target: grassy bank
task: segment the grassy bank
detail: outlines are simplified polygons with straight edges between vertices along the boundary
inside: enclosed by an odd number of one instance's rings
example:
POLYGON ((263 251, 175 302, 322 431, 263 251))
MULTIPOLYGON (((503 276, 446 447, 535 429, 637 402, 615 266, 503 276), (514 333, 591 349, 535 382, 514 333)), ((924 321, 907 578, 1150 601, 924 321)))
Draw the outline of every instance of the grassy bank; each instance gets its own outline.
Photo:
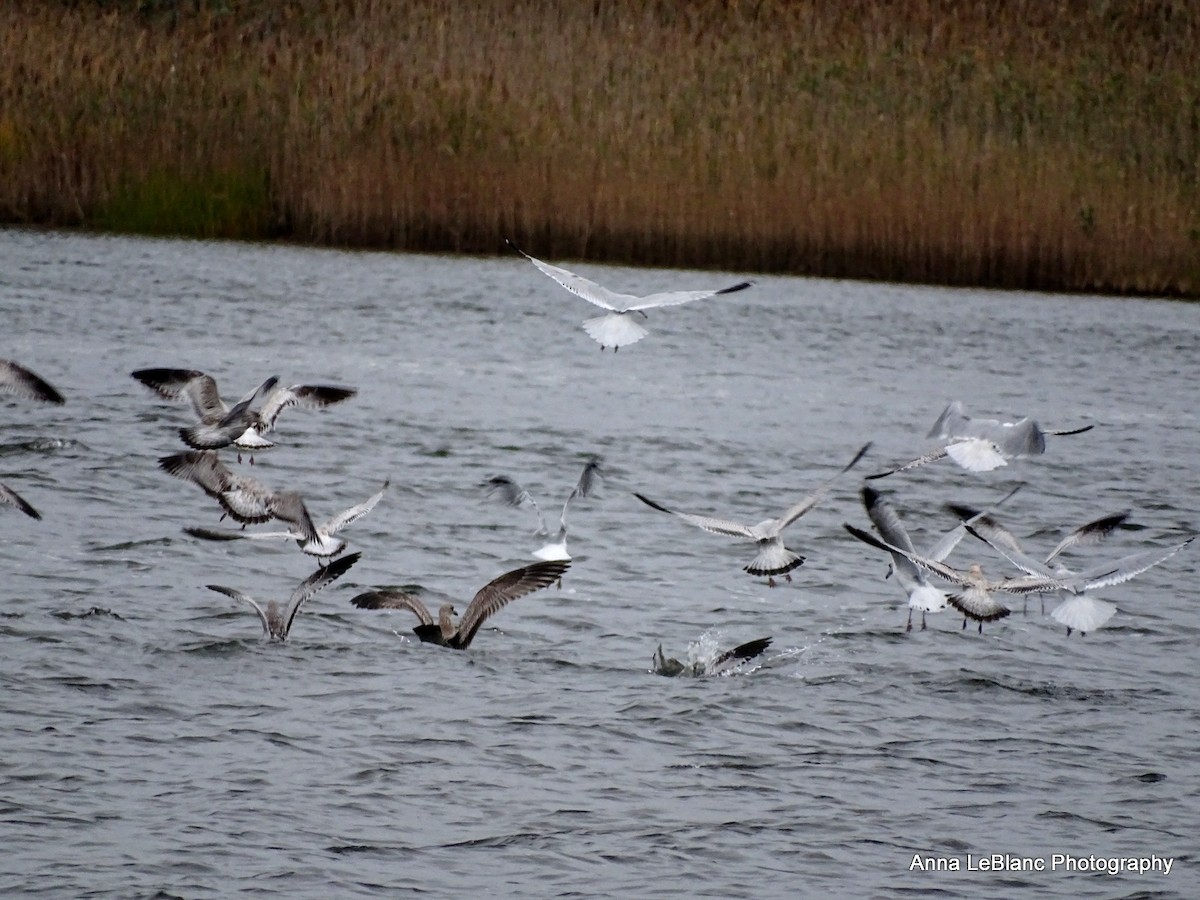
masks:
POLYGON ((1065 0, 867 2, 860 0, 557 3, 552 0, 386 0, 10 2, 0 18, 0 220, 206 236, 285 237, 312 243, 496 253, 509 235, 545 259, 581 258, 961 284, 1200 295, 1200 4, 1179 0, 1113 2, 1065 0))

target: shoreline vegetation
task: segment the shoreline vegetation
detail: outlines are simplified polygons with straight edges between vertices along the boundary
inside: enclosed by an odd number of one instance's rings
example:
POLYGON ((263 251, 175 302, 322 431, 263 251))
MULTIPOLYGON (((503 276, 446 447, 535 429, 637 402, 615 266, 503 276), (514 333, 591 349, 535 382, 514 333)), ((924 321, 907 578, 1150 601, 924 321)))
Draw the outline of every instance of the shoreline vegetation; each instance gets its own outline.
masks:
POLYGON ((153 234, 295 241, 322 245, 435 252, 504 253, 506 236, 541 259, 604 261, 954 285, 1199 297, 1200 284, 1200 5, 1189 0, 917 0, 895 4, 876 0, 589 0, 395 0, 8 0, 0 24, 0 222, 153 234))

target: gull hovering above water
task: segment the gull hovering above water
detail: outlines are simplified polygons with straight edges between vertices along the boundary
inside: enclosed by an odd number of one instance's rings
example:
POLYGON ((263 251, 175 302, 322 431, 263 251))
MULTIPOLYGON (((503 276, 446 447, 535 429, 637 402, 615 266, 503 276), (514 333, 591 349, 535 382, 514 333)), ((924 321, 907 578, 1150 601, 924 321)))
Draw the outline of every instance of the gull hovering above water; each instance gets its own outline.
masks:
POLYGON ((939 447, 893 469, 867 476, 868 480, 881 478, 948 457, 964 469, 974 472, 990 471, 1013 460, 1045 453, 1047 435, 1072 435, 1092 430, 1092 425, 1066 430, 1044 429, 1028 416, 1014 422, 975 418, 965 415, 961 401, 953 401, 944 410, 926 436, 941 442, 939 447))
POLYGON ((340 512, 316 527, 316 540, 309 539, 298 526, 285 531, 255 532, 243 530, 216 529, 190 526, 183 529, 186 533, 198 538, 217 541, 250 540, 294 540, 304 553, 316 557, 325 563, 342 552, 348 543, 336 534, 371 511, 382 498, 390 483, 385 481, 381 490, 363 502, 340 512))
POLYGON ((382 590, 365 592, 354 597, 350 601, 355 607, 365 609, 407 609, 416 615, 420 623, 413 631, 421 641, 458 649, 466 649, 485 620, 512 601, 543 588, 559 580, 572 563, 566 560, 537 562, 508 572, 491 581, 477 592, 466 608, 460 621, 455 623, 456 608, 450 603, 444 604, 439 608, 436 622, 423 602, 411 594, 397 590, 382 590))
POLYGON ((294 620, 304 603, 319 591, 343 574, 359 560, 361 554, 356 552, 320 568, 303 581, 292 593, 286 604, 282 606, 275 600, 268 601, 265 609, 256 600, 236 589, 214 584, 207 585, 208 589, 247 603, 255 610, 261 620, 264 635, 270 640, 287 641, 294 620))
POLYGON ((181 429, 180 434, 185 443, 197 450, 218 449, 232 445, 238 449, 240 463, 242 450, 252 453, 273 447, 274 443, 263 437, 266 432, 274 431, 279 414, 288 407, 321 408, 346 400, 357 393, 357 389, 327 385, 299 384, 280 386, 276 377, 270 378, 230 408, 221 398, 215 380, 211 375, 195 370, 167 368, 151 368, 134 371, 132 376, 167 400, 188 400, 199 421, 197 425, 181 429))
MULTIPOLYGON (((912 631, 912 613, 914 609, 922 611, 921 629, 926 630, 926 613, 939 611, 947 606, 947 593, 929 583, 924 570, 903 553, 889 551, 892 561, 888 575, 896 574, 898 582, 908 597, 909 610, 906 631, 912 631)), ((911 554, 917 553, 914 546, 896 511, 881 493, 867 484, 861 490, 862 500, 868 516, 885 542, 911 554)), ((942 563, 966 535, 966 522, 962 522, 945 534, 925 555, 930 559, 942 563)), ((1023 486, 1019 485, 991 507, 1000 506, 1023 486)), ((972 521, 986 513, 973 512, 964 518, 972 521)))
POLYGON ((647 335, 647 330, 634 316, 647 319, 646 310, 677 305, 743 290, 752 286, 753 281, 743 281, 726 288, 688 291, 666 291, 639 297, 613 291, 563 268, 546 263, 527 254, 510 241, 506 241, 510 246, 536 266, 539 270, 570 292, 607 311, 606 315, 585 320, 582 324, 585 331, 604 349, 612 347, 615 353, 621 346, 635 343, 647 335))
MULTIPOLYGON (((605 477, 602 468, 603 457, 593 455, 586 463, 577 483, 563 504, 558 531, 545 545, 533 552, 533 558, 543 560, 571 560, 567 548, 567 512, 571 503, 576 497, 585 498, 593 496, 596 479, 605 477)), ((487 479, 483 484, 489 496, 498 494, 507 505, 517 507, 528 504, 533 507, 538 519, 538 536, 550 536, 544 517, 536 502, 522 486, 508 475, 496 475, 487 479)))
POLYGON ((783 574, 788 582, 792 580, 790 572, 804 563, 804 557, 786 548, 782 539, 782 531, 814 507, 830 489, 837 478, 855 466, 872 446, 868 443, 861 447, 850 462, 811 493, 788 509, 778 518, 764 520, 755 525, 747 525, 736 521, 674 511, 636 492, 636 497, 651 508, 673 515, 689 524, 711 533, 754 541, 758 547, 758 555, 743 569, 751 575, 768 577, 768 586, 775 587, 775 576, 783 574))
MULTIPOLYGON (((1066 535, 1044 560, 1038 560, 1025 553, 1014 535, 990 516, 984 515, 967 526, 968 531, 985 542, 1019 569, 1032 576, 1045 576, 1067 579, 1069 583, 1058 590, 1065 598, 1051 613, 1051 617, 1066 627, 1068 637, 1076 629, 1082 634, 1102 628, 1118 610, 1115 605, 1088 595, 1089 591, 1120 584, 1165 561, 1192 542, 1195 536, 1169 546, 1141 551, 1077 572, 1059 562, 1054 566, 1049 565, 1059 554, 1071 547, 1100 543, 1127 520, 1130 514, 1124 512, 1098 518, 1075 529, 1066 535)), ((971 509, 957 507, 953 509, 959 515, 971 509)))
POLYGON ((159 466, 169 474, 194 483, 219 502, 227 515, 243 524, 258 524, 277 518, 292 524, 306 543, 320 544, 322 539, 299 493, 294 491, 275 491, 252 477, 235 474, 221 462, 214 451, 189 451, 159 459, 159 466))

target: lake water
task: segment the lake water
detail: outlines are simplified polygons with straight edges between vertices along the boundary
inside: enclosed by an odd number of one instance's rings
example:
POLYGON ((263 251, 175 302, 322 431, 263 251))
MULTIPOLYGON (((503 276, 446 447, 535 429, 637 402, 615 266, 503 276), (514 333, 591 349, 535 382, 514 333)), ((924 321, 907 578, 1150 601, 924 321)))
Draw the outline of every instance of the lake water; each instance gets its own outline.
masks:
MULTIPOLYGON (((757 279, 752 291, 651 313, 644 342, 603 354, 579 326, 594 311, 518 257, 446 258, 5 230, 0 235, 1 355, 31 367, 67 395, 61 408, 0 396, 0 477, 42 512, 41 522, 1 508, 0 706, 0 895, 14 897, 687 896, 994 897, 1029 891, 1045 897, 1194 896, 1200 823, 1200 603, 1196 545, 1104 596, 1120 608, 1105 629, 1069 639, 1035 599, 979 634, 951 610, 905 634, 906 604, 881 555, 844 532, 843 522, 870 527, 858 497, 861 477, 926 451, 925 431, 950 399, 981 416, 1034 416, 1048 427, 1096 426, 1087 434, 1049 439, 1046 455, 975 476, 945 461, 880 480, 920 547, 952 525, 945 501, 985 505, 1019 480, 1026 484, 998 516, 1035 550, 1052 546, 1064 531, 1105 513, 1132 510, 1134 526, 1069 558, 1083 564, 1177 541, 1199 529, 1200 306, 1165 301, 934 289, 726 273, 664 272, 568 263, 570 268, 631 293, 757 279), (159 399, 128 374, 151 365, 204 369, 234 399, 265 378, 353 385, 360 394, 336 408, 284 412, 271 450, 237 470, 303 493, 318 520, 392 483, 379 507, 344 533, 362 560, 304 607, 287 644, 264 643, 254 611, 204 587, 214 583, 281 600, 316 566, 291 543, 202 543, 181 528, 218 525, 219 509, 200 489, 161 473, 156 458, 179 451, 189 409, 159 399), (563 583, 508 605, 463 653, 415 642, 409 613, 356 610, 348 600, 369 587, 399 584, 459 603, 538 547, 532 512, 486 499, 479 482, 501 472, 522 481, 552 521, 590 453, 606 457, 600 492, 570 509, 572 567, 563 583), (756 521, 778 514, 844 465, 866 440, 872 453, 785 536, 808 561, 776 589, 742 571, 754 551, 647 508, 634 490, 680 510, 756 521), (696 642, 726 646, 770 634, 775 640, 758 666, 733 677, 664 678, 649 671, 656 646, 682 659, 696 642), (1173 859, 1170 874, 1067 870, 1056 857, 1173 859), (1045 870, 991 872, 992 853, 1045 870), (914 856, 962 868, 960 872, 913 869, 914 856)), ((968 538, 950 561, 1012 572, 991 550, 968 538)))

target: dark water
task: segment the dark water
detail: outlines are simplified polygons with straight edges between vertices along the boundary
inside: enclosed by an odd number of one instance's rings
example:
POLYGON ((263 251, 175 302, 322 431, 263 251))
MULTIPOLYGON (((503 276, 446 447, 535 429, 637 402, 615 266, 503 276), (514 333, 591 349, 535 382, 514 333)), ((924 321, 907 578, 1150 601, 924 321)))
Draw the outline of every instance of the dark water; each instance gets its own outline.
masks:
MULTIPOLYGON (((1102 596, 1120 607, 1106 629, 1069 639, 1036 600, 979 635, 951 611, 906 635, 904 598, 878 555, 843 532, 845 520, 866 527, 858 477, 927 449, 924 432, 951 398, 980 415, 1034 415, 1050 426, 1096 425, 1089 434, 1052 440, 1046 456, 975 477, 943 462, 882 481, 921 547, 951 524, 942 502, 986 503, 1020 479, 1026 484, 1002 518, 1036 550, 1097 515, 1131 509, 1136 527, 1071 559, 1100 560, 1172 541, 1199 528, 1197 458, 1200 307, 1161 301, 941 290, 761 277, 753 291, 652 314, 643 343, 603 355, 578 326, 593 311, 518 259, 455 259, 4 231, 0 236, 3 356, 29 365, 68 395, 60 409, 0 397, 0 477, 42 511, 40 523, 0 508, 5 587, 0 605, 0 837, 0 896, 395 896, 1001 896, 1030 891, 1053 897, 1188 896, 1195 890, 1200 806, 1197 548, 1102 596), (304 609, 287 644, 264 644, 253 612, 204 587, 213 582, 281 600, 315 565, 291 544, 200 543, 181 527, 219 524, 216 504, 155 467, 189 417, 128 377, 132 369, 168 364, 208 370, 233 398, 266 377, 357 385, 360 395, 334 410, 284 412, 273 451, 260 455, 252 472, 273 486, 300 489, 320 519, 393 482, 382 504, 345 533, 361 562, 304 609), (537 547, 531 514, 484 499, 478 482, 501 471, 520 479, 553 518, 590 452, 605 455, 609 476, 598 495, 571 508, 573 567, 563 585, 515 602, 488 623, 465 654, 414 642, 408 614, 356 611, 347 600, 371 585, 410 585, 459 602, 537 547), (837 469, 868 439, 876 442, 869 459, 787 534, 809 561, 776 590, 742 572, 751 550, 643 507, 633 490, 684 510, 756 520, 777 514, 837 469), (764 635, 775 637, 761 667, 737 677, 666 679, 647 671, 656 645, 681 658, 764 635), (1053 855, 1173 858, 1170 875, 1052 871, 1053 855), (1042 860, 1044 872, 978 871, 990 853, 1042 860), (914 854, 975 868, 957 873, 911 871, 914 854)), ((629 291, 723 283, 725 276, 579 266, 582 272, 629 291)), ((951 560, 1007 570, 984 546, 963 544, 951 560)))

